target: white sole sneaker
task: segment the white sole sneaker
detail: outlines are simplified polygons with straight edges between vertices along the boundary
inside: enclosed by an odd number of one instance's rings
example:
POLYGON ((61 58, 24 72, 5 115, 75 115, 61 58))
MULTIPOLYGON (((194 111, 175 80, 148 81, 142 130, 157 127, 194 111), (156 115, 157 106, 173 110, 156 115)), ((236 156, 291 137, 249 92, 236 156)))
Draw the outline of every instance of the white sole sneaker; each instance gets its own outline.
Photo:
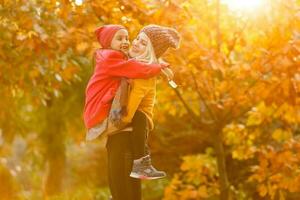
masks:
POLYGON ((153 180, 163 178, 166 176, 156 177, 150 177, 138 174, 139 173, 131 172, 130 175, 130 177, 138 179, 147 180, 153 180))

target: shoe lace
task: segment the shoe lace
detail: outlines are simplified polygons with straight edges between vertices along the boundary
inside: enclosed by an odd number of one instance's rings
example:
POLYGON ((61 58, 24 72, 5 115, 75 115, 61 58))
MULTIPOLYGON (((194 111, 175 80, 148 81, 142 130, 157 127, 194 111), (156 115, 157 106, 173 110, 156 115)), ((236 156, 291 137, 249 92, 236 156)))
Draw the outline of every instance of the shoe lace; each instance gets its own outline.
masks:
POLYGON ((151 158, 149 157, 147 157, 143 159, 142 162, 144 165, 151 166, 151 158))

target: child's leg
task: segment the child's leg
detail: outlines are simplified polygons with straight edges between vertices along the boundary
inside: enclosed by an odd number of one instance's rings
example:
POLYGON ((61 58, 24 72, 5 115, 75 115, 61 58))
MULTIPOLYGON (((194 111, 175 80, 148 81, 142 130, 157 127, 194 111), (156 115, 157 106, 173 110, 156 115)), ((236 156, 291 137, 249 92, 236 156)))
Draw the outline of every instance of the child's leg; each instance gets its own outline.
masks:
POLYGON ((147 119, 144 113, 140 112, 141 111, 136 111, 132 121, 132 125, 133 131, 131 132, 131 136, 133 151, 133 159, 138 159, 145 156, 145 150, 146 140, 148 132, 148 126, 147 119))
MULTIPOLYGON (((165 172, 156 170, 152 165, 151 163, 151 159, 149 154, 146 155, 146 148, 145 150, 146 144, 146 140, 148 132, 147 123, 147 118, 143 112, 139 111, 137 111, 132 121, 133 130, 131 133, 133 151, 134 155, 134 159, 132 171, 129 175, 134 178, 145 179, 153 179, 162 178, 166 176, 165 172)), ((149 152, 148 150, 147 148, 147 152, 149 152)))
MULTIPOLYGON (((152 123, 152 114, 154 105, 155 97, 155 89, 156 91, 155 84, 155 80, 153 79, 150 79, 146 80, 133 82, 135 83, 132 93, 135 94, 139 93, 139 90, 143 90, 144 94, 144 95, 140 102, 132 120, 132 128, 133 126, 132 137, 133 145, 134 159, 137 159, 142 157, 145 156, 145 151, 147 135, 149 131, 149 126, 148 122, 152 123)), ((132 104, 128 106, 129 113, 133 112, 133 102, 132 104)), ((133 98, 135 95, 130 96, 133 98)), ((129 102, 129 104, 131 100, 130 98, 129 102)), ((152 124, 151 129, 153 126, 152 124)))

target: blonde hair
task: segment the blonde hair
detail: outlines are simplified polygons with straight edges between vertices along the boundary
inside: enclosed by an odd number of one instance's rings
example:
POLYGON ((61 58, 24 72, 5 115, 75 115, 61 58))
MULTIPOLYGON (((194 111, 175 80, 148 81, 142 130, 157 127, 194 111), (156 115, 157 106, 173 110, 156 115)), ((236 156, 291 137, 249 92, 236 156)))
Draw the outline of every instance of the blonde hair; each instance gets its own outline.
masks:
POLYGON ((137 60, 147 63, 147 64, 158 63, 159 61, 156 56, 155 53, 153 46, 150 39, 145 33, 141 32, 140 34, 144 34, 144 35, 147 39, 148 40, 147 43, 146 50, 140 55, 134 58, 137 60))

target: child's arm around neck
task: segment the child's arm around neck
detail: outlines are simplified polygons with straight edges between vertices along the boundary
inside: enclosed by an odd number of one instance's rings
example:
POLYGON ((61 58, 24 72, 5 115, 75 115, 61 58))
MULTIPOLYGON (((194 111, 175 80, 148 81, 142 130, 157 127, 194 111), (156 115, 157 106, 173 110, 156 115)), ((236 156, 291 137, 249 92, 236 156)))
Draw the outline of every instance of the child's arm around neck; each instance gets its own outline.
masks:
POLYGON ((95 54, 95 58, 97 69, 102 71, 100 73, 106 74, 112 76, 131 78, 138 78, 142 79, 149 78, 153 77, 159 74, 161 71, 162 66, 159 64, 146 64, 138 61, 134 59, 128 59, 127 55, 126 55, 120 51, 109 49, 98 49, 95 54))

